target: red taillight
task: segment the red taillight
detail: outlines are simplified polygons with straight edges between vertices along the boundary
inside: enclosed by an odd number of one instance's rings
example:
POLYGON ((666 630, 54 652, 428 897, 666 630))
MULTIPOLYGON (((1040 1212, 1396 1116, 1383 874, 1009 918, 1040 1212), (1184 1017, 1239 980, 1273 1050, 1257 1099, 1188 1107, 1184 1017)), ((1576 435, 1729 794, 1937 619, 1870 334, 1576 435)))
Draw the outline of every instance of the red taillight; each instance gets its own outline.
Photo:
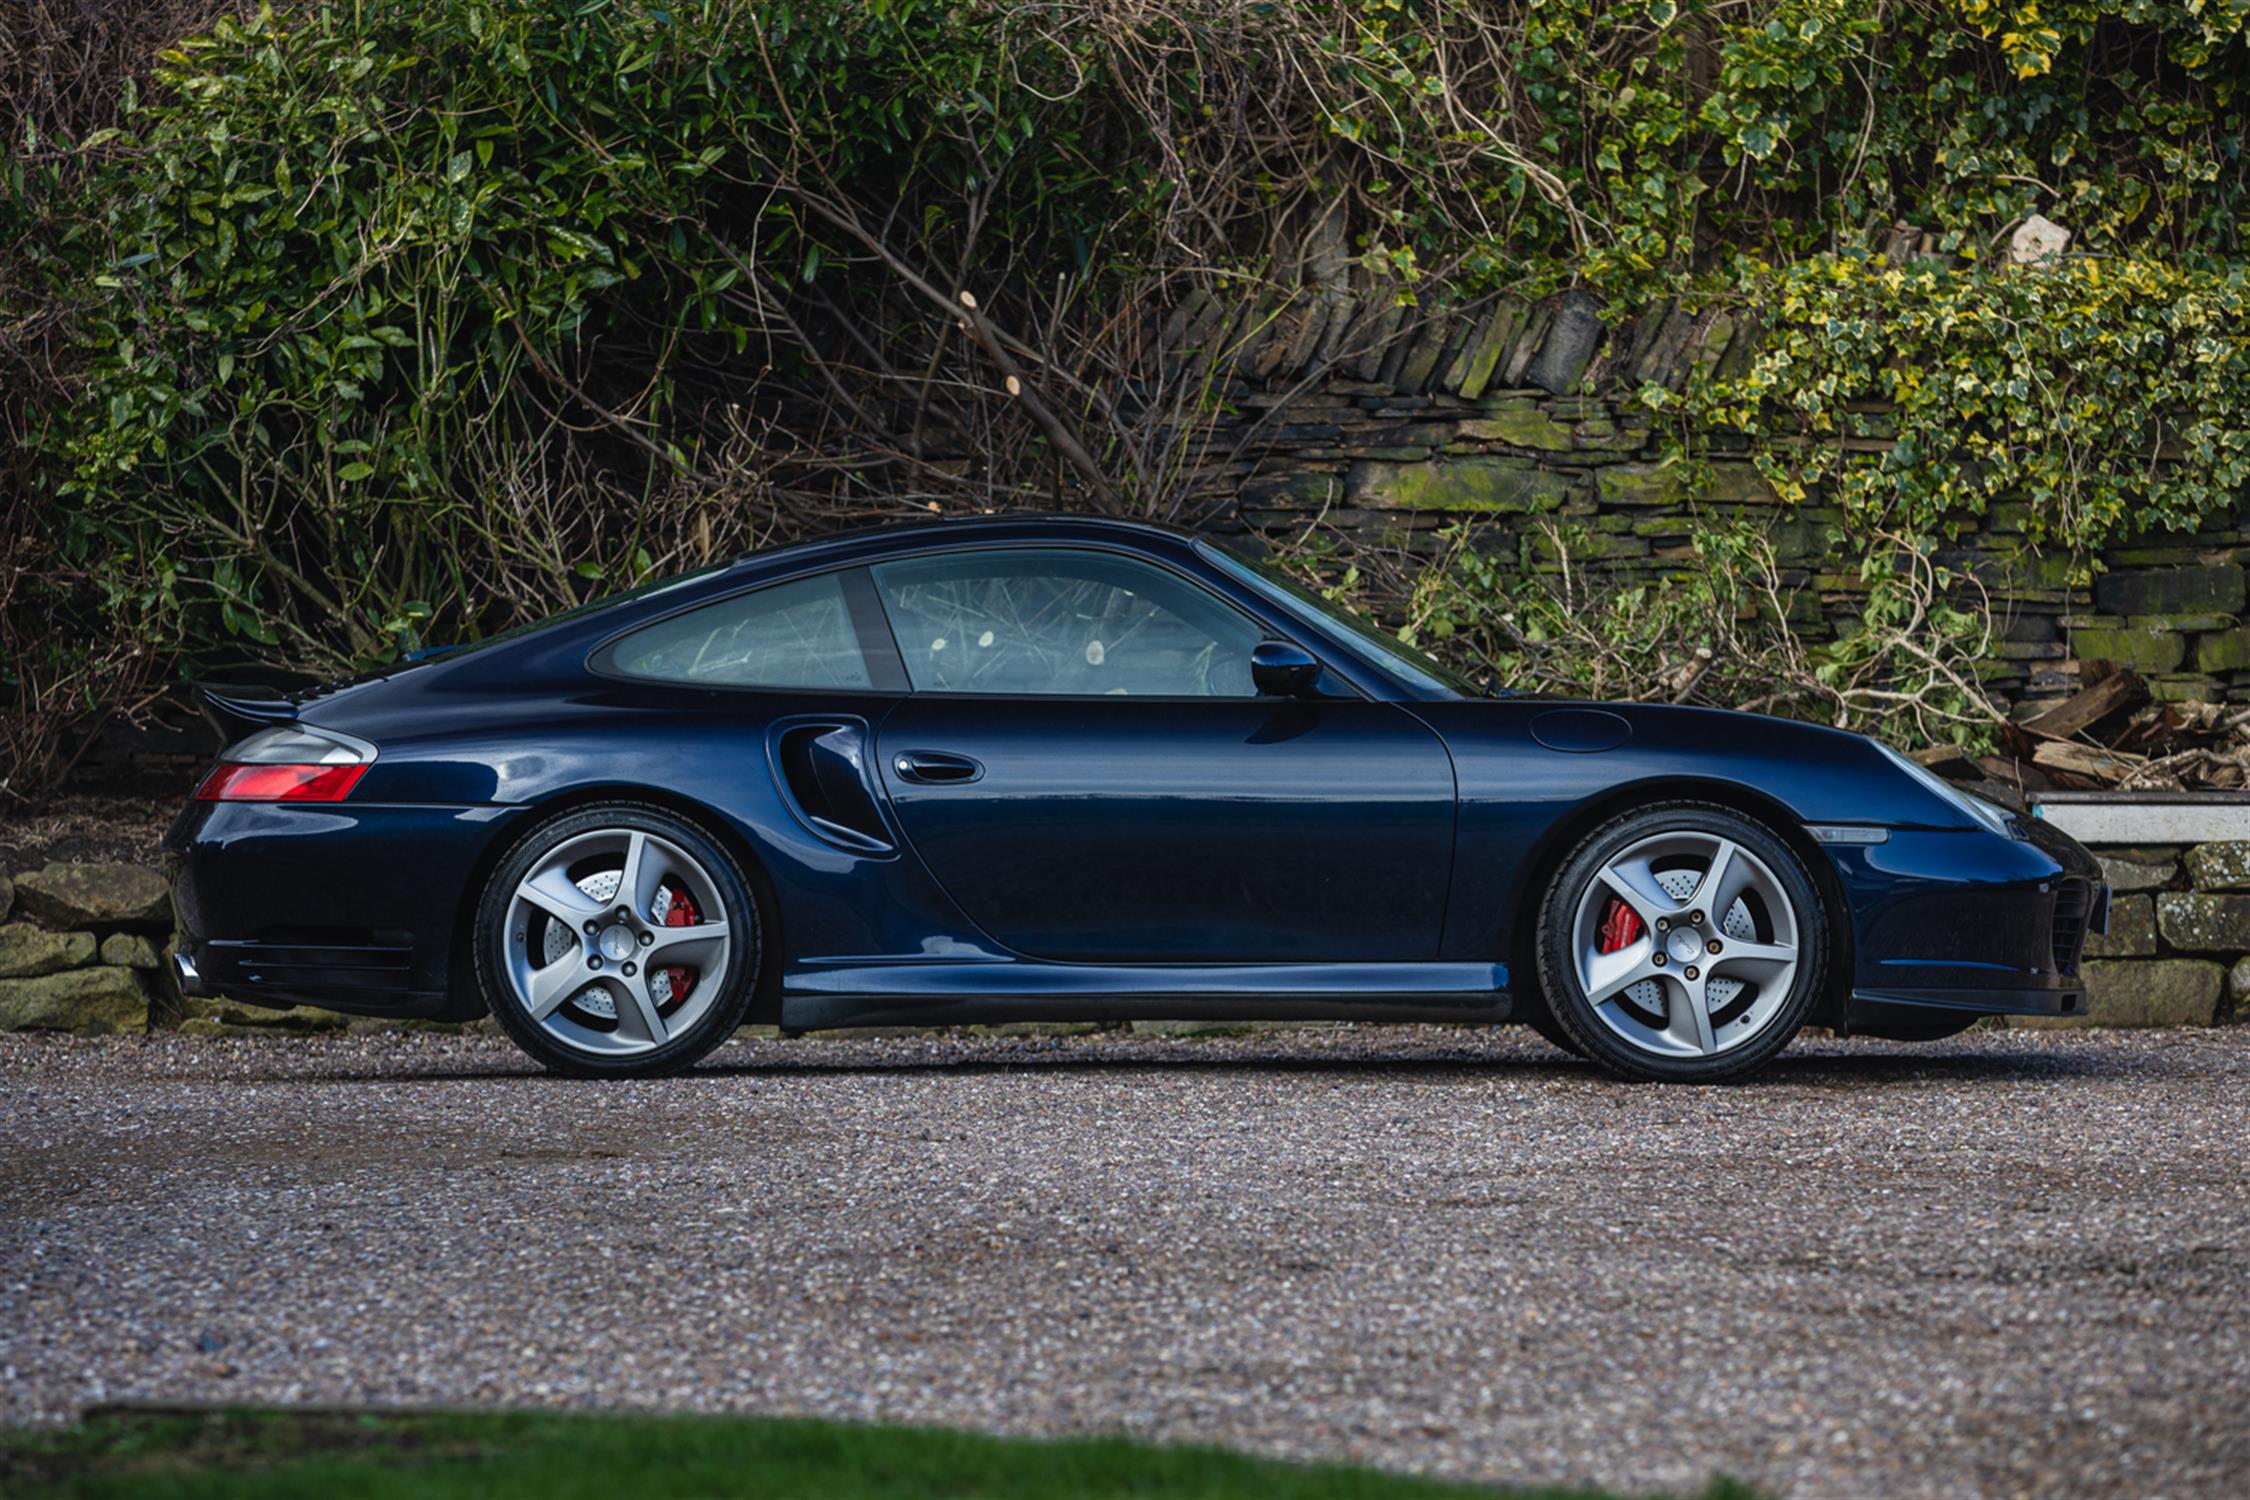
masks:
POLYGON ((213 770, 194 794, 198 801, 236 801, 337 802, 346 798, 368 768, 363 764, 290 764, 222 763, 213 770))

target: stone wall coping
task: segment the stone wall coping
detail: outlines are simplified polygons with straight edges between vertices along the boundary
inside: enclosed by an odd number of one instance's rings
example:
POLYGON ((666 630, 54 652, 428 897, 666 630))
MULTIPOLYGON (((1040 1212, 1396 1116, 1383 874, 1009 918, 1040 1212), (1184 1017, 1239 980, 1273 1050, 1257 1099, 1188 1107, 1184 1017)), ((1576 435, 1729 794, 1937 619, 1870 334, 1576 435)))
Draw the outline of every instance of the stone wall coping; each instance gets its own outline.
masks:
POLYGON ((2218 841, 2250 839, 2250 795, 2236 792, 2206 793, 2055 793, 2039 793, 2032 798, 2032 812, 2083 843, 2102 845, 2198 844, 2218 841))
POLYGON ((2250 791, 2236 790, 2189 791, 2175 790, 2133 791, 2081 791, 2055 790, 2032 793, 2030 799, 2035 805, 2080 804, 2123 805, 2130 804, 2250 804, 2250 791))

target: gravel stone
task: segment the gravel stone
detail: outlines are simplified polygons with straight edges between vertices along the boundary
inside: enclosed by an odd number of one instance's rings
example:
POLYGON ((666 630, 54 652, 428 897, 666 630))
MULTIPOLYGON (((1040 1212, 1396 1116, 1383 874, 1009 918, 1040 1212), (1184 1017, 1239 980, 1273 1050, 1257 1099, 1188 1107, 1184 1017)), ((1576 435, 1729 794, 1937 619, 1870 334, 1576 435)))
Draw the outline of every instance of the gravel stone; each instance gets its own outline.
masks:
POLYGON ((804 1413, 1034 1434, 1105 1431, 1503 1482, 1693 1489, 1723 1470, 1784 1496, 2236 1495, 2250 1456, 2250 1032, 1977 1032, 1931 1047, 1807 1038, 1754 1083, 1700 1089, 1615 1084, 1515 1029, 1334 1027, 1193 1040, 1130 1035, 734 1041, 682 1079, 593 1086, 540 1076, 504 1042, 412 1033, 248 1040, 0 1037, 0 1422, 48 1422, 100 1400, 439 1403, 804 1413))

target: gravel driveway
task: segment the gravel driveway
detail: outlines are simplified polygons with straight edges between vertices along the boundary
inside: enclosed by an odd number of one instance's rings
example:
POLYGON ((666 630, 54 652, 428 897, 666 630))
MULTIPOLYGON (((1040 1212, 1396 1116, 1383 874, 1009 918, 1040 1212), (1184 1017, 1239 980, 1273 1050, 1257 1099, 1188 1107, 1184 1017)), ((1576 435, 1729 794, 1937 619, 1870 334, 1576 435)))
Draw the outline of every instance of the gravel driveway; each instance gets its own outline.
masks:
POLYGON ((958 1038, 737 1043, 682 1080, 590 1086, 537 1077, 501 1042, 416 1036, 290 1041, 0 1039, 0 1420, 45 1421, 98 1398, 517 1403, 802 1412, 1035 1433, 1098 1429, 1497 1480, 1692 1487, 1725 1470, 1786 1494, 2222 1494, 2250 1471, 2250 1033, 1979 1034, 1931 1048, 1804 1042, 1763 1082, 1702 1090, 1620 1087, 1513 1030, 1333 1028, 1220 1040, 958 1038))

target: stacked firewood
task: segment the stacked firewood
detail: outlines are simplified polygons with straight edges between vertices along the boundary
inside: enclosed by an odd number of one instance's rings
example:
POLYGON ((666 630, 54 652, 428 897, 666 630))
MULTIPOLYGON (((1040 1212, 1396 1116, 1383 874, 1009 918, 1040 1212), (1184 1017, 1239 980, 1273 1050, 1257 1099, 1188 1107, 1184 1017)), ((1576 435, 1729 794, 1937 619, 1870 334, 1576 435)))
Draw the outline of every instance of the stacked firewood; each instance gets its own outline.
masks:
POLYGON ((1950 748, 1924 752, 1916 757, 1950 778, 1980 784, 1989 793, 2019 802, 2027 793, 2052 790, 2242 790, 2250 780, 2250 705, 2201 702, 2153 704, 2147 685, 2138 675, 2104 660, 2084 663, 2078 693, 2003 731, 1996 755, 1974 756, 1950 748))

